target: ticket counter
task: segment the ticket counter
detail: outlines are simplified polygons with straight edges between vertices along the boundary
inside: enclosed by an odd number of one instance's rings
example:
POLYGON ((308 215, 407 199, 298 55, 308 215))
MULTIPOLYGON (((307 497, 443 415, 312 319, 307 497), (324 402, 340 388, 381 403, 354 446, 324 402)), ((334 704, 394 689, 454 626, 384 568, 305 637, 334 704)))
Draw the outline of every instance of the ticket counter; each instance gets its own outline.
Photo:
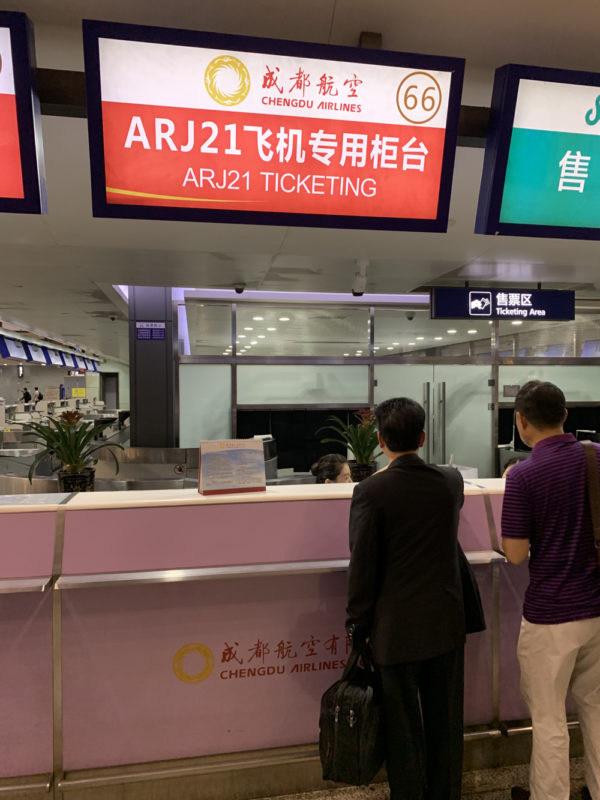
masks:
MULTIPOLYGON (((65 797, 108 798, 115 784, 133 785, 144 780, 178 780, 218 771, 219 758, 252 765, 258 752, 263 763, 289 767, 293 761, 310 762, 314 780, 319 780, 315 749, 320 695, 341 674, 349 646, 344 629, 350 484, 316 486, 273 487, 260 494, 201 497, 195 490, 5 497, 0 506, 0 551, 4 655, 0 693, 0 789, 20 782, 41 793, 52 781, 65 797)), ((523 718, 528 714, 519 697, 515 652, 525 571, 508 566, 496 552, 503 480, 468 482, 460 527, 460 540, 475 570, 485 607, 489 630, 469 637, 466 660, 466 723, 474 736, 497 732, 500 721, 523 718)), ((268 787, 262 794, 314 788, 314 783, 268 787)))

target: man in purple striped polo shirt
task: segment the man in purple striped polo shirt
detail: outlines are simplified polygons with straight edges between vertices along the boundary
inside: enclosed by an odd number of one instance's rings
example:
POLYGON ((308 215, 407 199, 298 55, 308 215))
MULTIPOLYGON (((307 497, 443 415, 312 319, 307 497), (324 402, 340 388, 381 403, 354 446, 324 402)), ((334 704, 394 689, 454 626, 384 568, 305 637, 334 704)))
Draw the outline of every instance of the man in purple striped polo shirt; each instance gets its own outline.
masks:
MULTIPOLYGON (((533 725, 533 745, 530 769, 531 800, 569 800, 569 736, 566 722, 565 699, 569 687, 576 703, 584 742, 586 780, 593 800, 600 800, 600 577, 586 487, 587 469, 584 449, 574 436, 562 431, 567 414, 564 395, 558 387, 548 382, 530 381, 520 389, 515 402, 516 424, 522 440, 533 449, 530 458, 515 465, 507 476, 502 515, 502 540, 505 553, 511 563, 520 564, 529 556, 530 581, 526 592, 518 648, 522 694, 529 707, 533 725)), ((528 797, 525 791, 514 787, 512 798, 528 797)), ((595 448, 600 463, 600 447, 595 448)))

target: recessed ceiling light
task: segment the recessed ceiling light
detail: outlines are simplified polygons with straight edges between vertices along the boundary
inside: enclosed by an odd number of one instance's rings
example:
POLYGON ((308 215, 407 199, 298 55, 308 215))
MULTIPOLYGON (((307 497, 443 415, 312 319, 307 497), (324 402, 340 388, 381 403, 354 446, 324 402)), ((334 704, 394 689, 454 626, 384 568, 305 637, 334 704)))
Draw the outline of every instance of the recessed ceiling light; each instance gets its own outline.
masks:
POLYGON ((254 340, 249 344, 254 345, 258 344, 257 340, 254 340))
POLYGON ((408 342, 409 346, 413 346, 417 343, 413 342, 409 342, 409 344, 408 342))
POLYGON ((514 325, 522 325, 522 321, 520 320, 513 320, 511 324, 514 325))
POLYGON ((399 346, 400 343, 398 342, 393 342, 392 344, 395 346, 399 346))
POLYGON ((263 321, 264 319, 264 317, 260 316, 255 316, 251 319, 253 319, 253 321, 263 321))
POLYGON ((475 329, 469 329, 467 332, 467 333, 472 335, 473 334, 477 334, 478 331, 475 329))
POLYGON ((244 327, 244 330, 248 331, 252 331, 255 329, 252 327, 244 327))
POLYGON ((286 316, 281 316, 283 317, 279 317, 279 321, 285 322, 290 320, 290 318, 286 316))
POLYGON ((243 338, 247 338, 245 334, 240 334, 238 338, 240 339, 243 338))
POLYGON ((391 350, 395 349, 391 346, 386 347, 387 350, 391 350))
POLYGON ((488 325, 492 325, 493 323, 494 322, 490 320, 489 322, 488 320, 488 325))
POLYGON ((453 334, 457 333, 457 330, 455 329, 448 329, 447 332, 449 334, 453 334))
POLYGON ((345 357, 347 357, 351 354, 347 353, 344 353, 343 356, 345 357))
POLYGON ((415 340, 419 341, 423 341, 425 337, 421 336, 419 336, 415 338, 417 339, 415 340))
POLYGON ((374 351, 376 351, 380 349, 380 346, 374 346, 374 351))
POLYGON ((262 339, 266 338, 265 335, 258 335, 257 337, 258 339, 262 339))
POLYGON ((269 327, 268 326, 267 331, 272 332, 276 331, 276 328, 274 327, 269 327))
POLYGON ((439 336, 435 337, 434 338, 435 341, 439 341, 443 340, 443 337, 439 336))

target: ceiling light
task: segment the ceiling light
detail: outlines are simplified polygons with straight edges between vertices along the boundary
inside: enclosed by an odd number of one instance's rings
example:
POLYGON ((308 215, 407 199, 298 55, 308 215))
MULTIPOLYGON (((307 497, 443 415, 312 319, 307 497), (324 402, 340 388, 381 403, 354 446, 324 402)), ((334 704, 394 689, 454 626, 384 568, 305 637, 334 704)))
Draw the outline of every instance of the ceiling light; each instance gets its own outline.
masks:
POLYGON ((455 329, 448 329, 447 332, 449 334, 453 334, 457 333, 457 330, 455 329))
POLYGON ((344 353, 343 356, 345 357, 347 357, 351 354, 347 353, 344 353))
POLYGON ((290 318, 286 316, 281 316, 283 317, 279 317, 279 321, 286 322, 290 320, 290 318))
POLYGON ((421 336, 419 336, 415 338, 417 339, 415 340, 419 341, 423 341, 425 337, 421 336))
POLYGON ((254 340, 249 344, 254 345, 258 344, 257 340, 254 340))
POLYGON ((274 327, 268 327, 267 330, 268 332, 272 332, 276 331, 276 328, 274 327))
POLYGON ((470 329, 466 332, 469 334, 474 335, 472 334, 477 334, 478 331, 475 329, 470 329))
POLYGON ((387 350, 391 350, 395 349, 391 346, 386 347, 387 350))
POLYGON ((514 320, 510 323, 513 325, 522 325, 522 321, 518 320, 514 320))
POLYGON ((244 330, 248 331, 252 331, 255 329, 252 327, 244 327, 244 330))
POLYGON ((264 321, 264 317, 260 316, 255 316, 251 319, 253 319, 253 321, 264 321))
POLYGON ((247 338, 245 334, 240 334, 238 338, 240 339, 243 338, 247 338))
POLYGON ((376 346, 372 349, 374 349, 374 351, 376 351, 380 349, 380 346, 376 346))
POLYGON ((262 339, 266 338, 265 335, 258 335, 257 337, 258 339, 262 339))
POLYGON ((443 337, 439 336, 435 337, 434 338, 435 341, 439 341, 443 340, 443 337))
POLYGON ((493 323, 494 322, 490 320, 489 322, 488 320, 488 325, 492 325, 493 323))
POLYGON ((413 342, 409 342, 409 344, 408 342, 409 346, 413 346, 417 343, 413 342))
POLYGON ((393 342, 392 344, 395 346, 399 346, 400 343, 398 342, 393 342))

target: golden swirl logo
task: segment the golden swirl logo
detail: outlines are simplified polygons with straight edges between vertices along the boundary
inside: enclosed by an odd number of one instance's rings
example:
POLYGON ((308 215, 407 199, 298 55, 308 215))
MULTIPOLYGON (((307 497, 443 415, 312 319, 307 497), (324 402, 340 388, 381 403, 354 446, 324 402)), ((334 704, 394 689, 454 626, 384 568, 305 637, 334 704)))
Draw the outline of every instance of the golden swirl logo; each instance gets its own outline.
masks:
POLYGON ((207 66, 204 78, 207 92, 214 101, 222 105, 229 106, 237 105, 247 98, 250 89, 250 75, 244 63, 235 57, 227 55, 215 57, 207 66))
POLYGON ((201 643, 190 643, 180 647, 173 658, 172 667, 175 676, 181 681, 190 684, 195 684, 200 683, 207 679, 213 671, 214 665, 214 656, 211 650, 205 645, 201 643), (198 660, 198 655, 203 661, 203 666, 198 672, 189 672, 184 666, 184 662, 189 656, 188 663, 191 667, 192 662, 198 660))

